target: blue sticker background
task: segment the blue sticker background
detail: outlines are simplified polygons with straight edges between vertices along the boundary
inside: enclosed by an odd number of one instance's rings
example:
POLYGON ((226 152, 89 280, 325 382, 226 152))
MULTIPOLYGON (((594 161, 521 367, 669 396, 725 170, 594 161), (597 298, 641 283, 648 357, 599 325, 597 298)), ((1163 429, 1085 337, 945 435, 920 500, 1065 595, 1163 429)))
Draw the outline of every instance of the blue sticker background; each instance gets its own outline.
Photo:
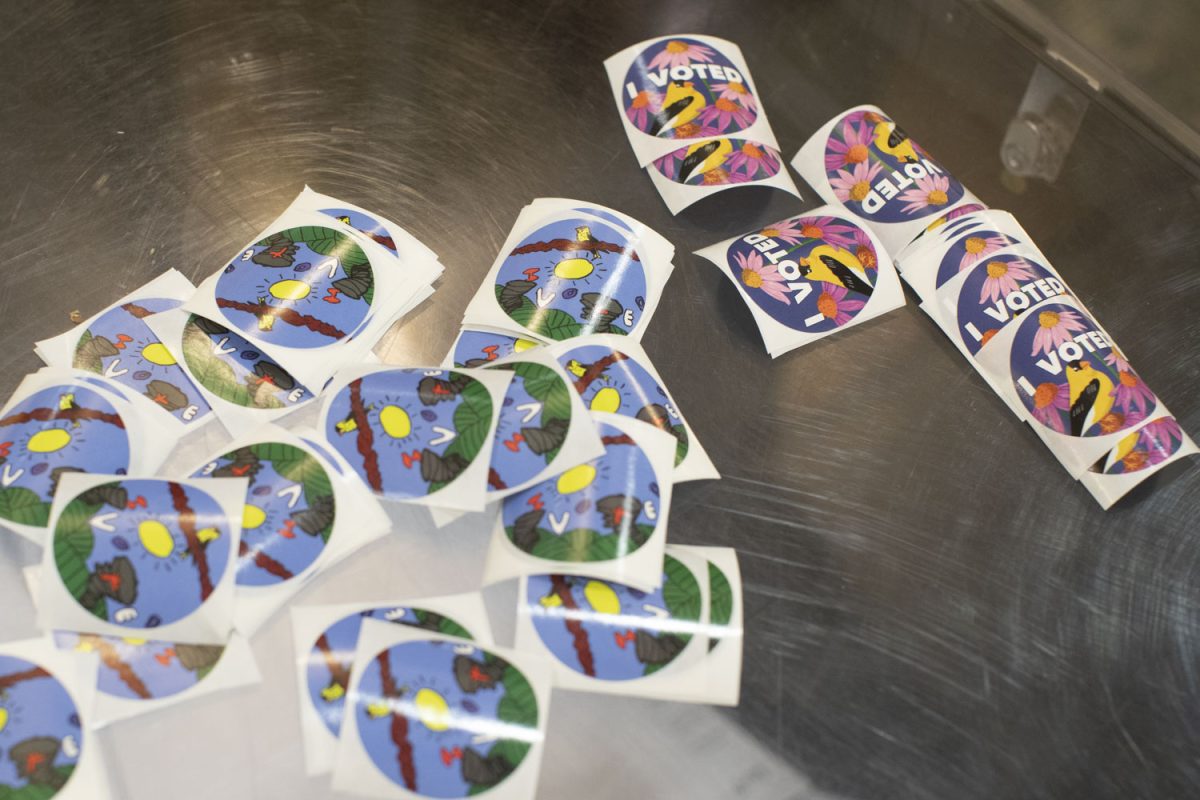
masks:
POLYGON ((74 701, 59 680, 39 665, 14 656, 0 655, 0 755, 0 796, 18 798, 50 798, 57 794, 69 781, 82 752, 81 720, 74 701))
POLYGON ((535 341, 488 331, 464 329, 456 341, 452 359, 456 367, 476 368, 485 366, 491 362, 540 345, 535 341))

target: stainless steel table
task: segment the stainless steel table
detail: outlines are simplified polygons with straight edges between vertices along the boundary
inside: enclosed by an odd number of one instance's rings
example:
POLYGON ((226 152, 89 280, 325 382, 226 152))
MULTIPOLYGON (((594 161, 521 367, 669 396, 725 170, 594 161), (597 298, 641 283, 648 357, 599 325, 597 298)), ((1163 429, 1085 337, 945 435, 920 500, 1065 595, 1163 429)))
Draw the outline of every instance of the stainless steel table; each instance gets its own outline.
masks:
MULTIPOLYGON (((725 480, 681 487, 671 516, 673 541, 737 546, 746 582, 746 665, 741 706, 734 711, 560 694, 555 698, 541 797, 621 797, 1179 798, 1200 793, 1200 602, 1200 469, 1140 491, 1103 513, 913 305, 771 362, 735 289, 691 250, 818 203, 749 189, 672 218, 627 149, 600 65, 604 56, 653 34, 697 31, 740 42, 787 157, 830 115, 859 101, 881 104, 989 204, 1014 211, 1190 432, 1200 434, 1200 194, 1196 162, 1113 103, 1094 101, 1054 183, 1006 176, 997 152, 1039 58, 990 15, 955 0, 699 3, 163 2, 131 4, 9 0, 0 10, 0 176, 0 240, 4 247, 2 391, 39 365, 30 344, 65 328, 72 308, 87 315, 171 265, 199 280, 280 210, 305 183, 396 218, 439 253, 448 268, 438 292, 379 348, 389 362, 434 362, 446 352, 463 311, 523 203, 539 195, 580 197, 617 207, 654 226, 677 245, 678 267, 644 343, 725 480)), ((281 616, 254 642, 265 684, 113 727, 103 738, 120 797, 328 798, 326 782, 303 777, 287 621, 281 616)), ((440 532, 398 510, 396 536, 301 596, 300 603, 470 588, 479 581, 485 535, 468 519, 440 532)), ((7 536, 0 540, 0 638, 35 632, 18 568, 38 558, 34 548, 7 536)), ((502 587, 487 594, 501 628, 513 595, 502 587)))

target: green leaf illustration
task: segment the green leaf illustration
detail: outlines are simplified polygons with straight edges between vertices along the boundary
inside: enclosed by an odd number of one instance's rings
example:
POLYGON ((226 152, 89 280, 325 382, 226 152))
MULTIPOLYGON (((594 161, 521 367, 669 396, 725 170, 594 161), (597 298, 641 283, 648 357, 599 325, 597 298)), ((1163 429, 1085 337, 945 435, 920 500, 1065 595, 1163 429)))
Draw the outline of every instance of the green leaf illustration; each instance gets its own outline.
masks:
MULTIPOLYGON (((590 529, 580 528, 568 531, 561 535, 539 528, 539 538, 530 551, 532 555, 551 560, 574 562, 606 561, 621 557, 635 551, 644 541, 636 541, 640 536, 635 534, 634 541, 624 541, 616 535, 604 534, 590 529)), ((511 540, 513 534, 513 530, 510 526, 506 531, 511 540)))
POLYGON ((541 422, 542 426, 553 419, 571 420, 570 390, 558 372, 541 364, 531 363, 519 363, 516 367, 516 374, 524 379, 524 388, 530 395, 543 404, 541 422))
POLYGON ((526 324, 529 328, 538 334, 557 341, 569 339, 580 335, 582 324, 574 319, 567 313, 558 309, 546 308, 541 310, 532 318, 532 324, 526 324))
POLYGON ((679 620, 699 620, 701 611, 701 592, 697 580, 689 569, 681 562, 670 556, 664 556, 664 566, 665 580, 662 590, 664 602, 672 617, 679 620))
MULTIPOLYGON (((0 785, 0 800, 49 800, 57 794, 60 790, 47 783, 45 784, 28 784, 22 787, 16 788, 6 785, 0 785)), ((72 774, 75 768, 74 764, 52 767, 52 770, 62 776, 65 782, 72 774)))
MULTIPOLYGON (((329 228, 317 226, 300 226, 277 232, 293 242, 306 244, 312 251, 325 255, 335 257, 347 271, 351 268, 361 266, 369 263, 367 256, 361 248, 347 235, 329 228)), ((266 239, 257 242, 255 246, 267 246, 270 242, 266 239)))
POLYGON ((77 601, 85 592, 90 571, 87 562, 94 550, 94 537, 89 520, 101 509, 99 505, 88 504, 76 499, 67 504, 59 518, 55 528, 53 542, 55 563, 66 588, 77 601))
POLYGON ((677 442, 675 460, 675 465, 678 466, 686 456, 689 448, 689 439, 686 428, 681 424, 676 424, 671 426, 671 431, 677 436, 677 442))
MULTIPOLYGON (((463 387, 460 396, 462 401, 455 410, 453 419, 457 435, 455 439, 447 448, 444 455, 457 454, 469 462, 479 453, 491 431, 493 406, 490 395, 483 384, 473 379, 463 387)), ((449 377, 452 381, 459 377, 456 373, 450 373, 449 377)))
POLYGON ((710 587, 710 622, 714 625, 724 626, 729 624, 732 614, 733 600, 732 589, 727 577, 714 563, 708 562, 708 568, 710 587))
POLYGON ((39 495, 32 490, 22 487, 11 487, 4 489, 0 489, 0 517, 16 523, 34 526, 44 526, 48 523, 50 504, 43 501, 39 495))
POLYGON ((102 372, 102 358, 98 355, 91 355, 90 357, 84 353, 86 345, 93 339, 93 335, 90 330, 85 330, 82 335, 76 346, 72 363, 73 367, 97 373, 102 372))
MULTIPOLYGON (((523 674, 512 665, 508 665, 504 670, 501 682, 506 692, 497 705, 497 718, 503 722, 529 728, 536 728, 538 723, 538 704, 532 688, 523 674)), ((512 762, 516 765, 520 760, 512 762)))
POLYGON ((438 632, 447 635, 467 639, 473 639, 468 630, 454 620, 443 616, 439 621, 438 626, 438 632))

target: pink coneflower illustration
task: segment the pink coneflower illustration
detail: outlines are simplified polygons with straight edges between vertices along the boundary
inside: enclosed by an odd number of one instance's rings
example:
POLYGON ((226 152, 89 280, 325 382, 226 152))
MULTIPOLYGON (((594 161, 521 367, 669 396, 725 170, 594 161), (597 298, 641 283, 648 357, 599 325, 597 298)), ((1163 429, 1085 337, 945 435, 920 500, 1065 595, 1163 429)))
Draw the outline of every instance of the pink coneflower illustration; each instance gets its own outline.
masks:
POLYGON ((1034 274, 1029 264, 1020 258, 1009 261, 991 260, 983 267, 987 273, 987 277, 982 284, 980 292, 980 303, 1000 301, 1009 294, 1019 290, 1018 281, 1031 279, 1034 274))
POLYGON ((1032 413, 1035 419, 1059 433, 1065 433, 1066 429, 1062 420, 1062 412, 1069 411, 1070 405, 1070 396, 1069 387, 1067 383, 1056 384, 1052 382, 1046 382, 1041 384, 1036 388, 1034 396, 1034 406, 1032 413))
POLYGON ((849 120, 845 120, 842 125, 841 140, 835 137, 831 137, 828 142, 825 158, 825 167, 827 171, 839 170, 843 167, 867 161, 870 153, 869 149, 872 139, 872 130, 866 126, 855 126, 849 120))
POLYGON ((1038 314, 1038 329, 1034 336, 1031 356, 1051 352, 1061 344, 1072 339, 1072 334, 1087 329, 1083 319, 1077 312, 1067 309, 1062 309, 1058 311, 1044 310, 1038 314))
POLYGON ((1144 414, 1149 406, 1155 402, 1155 395, 1137 375, 1129 369, 1126 361, 1126 370, 1118 370, 1118 380, 1114 382, 1114 387, 1110 394, 1115 405, 1126 411, 1135 410, 1144 414))
POLYGON ((743 285, 751 289, 760 289, 774 299, 787 304, 790 300, 784 287, 785 279, 778 271, 774 265, 766 264, 758 252, 752 250, 747 256, 740 253, 734 253, 735 260, 741 271, 741 281, 743 285))
POLYGON ((974 235, 967 237, 963 244, 964 253, 959 264, 959 271, 967 269, 992 253, 1012 243, 1011 239, 1001 234, 993 234, 984 236, 974 235))
POLYGON ((915 180, 917 188, 907 190, 901 194, 899 199, 907 204, 901 209, 905 213, 913 213, 931 206, 945 205, 948 201, 949 181, 945 176, 929 175, 915 180))
POLYGON ((882 168, 880 163, 861 162, 854 165, 850 172, 844 169, 838 170, 837 175, 829 180, 838 200, 845 202, 862 202, 871 191, 871 185, 882 168))
POLYGON ((822 282, 822 292, 817 301, 818 311, 827 318, 833 320, 835 326, 839 327, 849 322, 858 311, 864 307, 866 301, 845 299, 848 291, 843 287, 833 284, 822 282))
POLYGON ((689 62, 706 63, 712 61, 713 49, 697 43, 690 43, 678 40, 670 40, 658 54, 647 64, 647 69, 652 70, 682 66, 686 66, 689 62))

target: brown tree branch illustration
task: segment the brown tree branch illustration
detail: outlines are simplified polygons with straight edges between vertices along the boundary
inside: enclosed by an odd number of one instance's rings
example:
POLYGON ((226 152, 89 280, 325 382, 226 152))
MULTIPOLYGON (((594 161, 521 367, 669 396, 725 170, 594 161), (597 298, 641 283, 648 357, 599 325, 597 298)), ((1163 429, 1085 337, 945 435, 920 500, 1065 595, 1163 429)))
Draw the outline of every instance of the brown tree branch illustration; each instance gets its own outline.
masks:
POLYGON ((67 409, 36 408, 30 411, 11 415, 0 420, 0 427, 11 425, 21 424, 32 421, 39 421, 64 420, 74 422, 81 420, 90 420, 106 422, 124 430, 125 426, 123 419, 118 414, 103 412, 95 409, 76 407, 67 409))
POLYGON ((583 394, 594 380, 600 377, 609 366, 628 358, 624 353, 613 352, 584 367, 584 374, 575 380, 575 387, 578 394, 583 394))
POLYGON ((107 667, 115 671, 124 684, 139 697, 143 699, 152 699, 152 694, 130 664, 122 660, 116 648, 110 643, 98 636, 90 635, 82 635, 81 640, 89 642, 99 654, 102 663, 107 667))
POLYGON ((213 589, 204 545, 199 539, 195 524, 195 513, 190 506, 183 486, 173 481, 168 484, 174 508, 178 515, 179 526, 188 544, 188 551, 191 556, 199 574, 201 601, 207 600, 213 589))
POLYGON ((489 468, 488 481, 489 486, 496 490, 502 490, 508 488, 506 483, 502 480, 497 472, 494 468, 489 468))
POLYGON ((13 686, 23 681, 43 677, 50 677, 50 673, 43 668, 39 667, 35 667, 30 669, 19 672, 11 673, 0 677, 0 692, 6 691, 13 686))
POLYGON ((357 450, 363 459, 363 465, 367 476, 368 484, 377 492, 382 492, 382 477, 379 470, 378 459, 373 447, 373 433, 370 427, 366 409, 363 403, 361 392, 361 378, 349 383, 349 400, 353 419, 356 425, 356 444, 357 450))
POLYGON ((640 260, 636 252, 619 245, 592 239, 581 241, 577 239, 558 238, 545 242, 536 242, 513 249, 511 255, 520 255, 553 251, 585 251, 593 253, 599 252, 618 253, 627 252, 634 261, 640 260))
POLYGON ((344 689, 348 688, 350 677, 350 671, 337 657, 328 641, 326 635, 322 634, 318 639, 315 646, 321 651, 324 662, 331 676, 332 681, 344 689))
MULTIPOLYGON (((565 621, 566 628, 573 636, 575 650, 581 666, 585 674, 591 677, 595 677, 595 669, 594 658, 590 648, 589 638, 580 621, 568 617, 565 621)), ((564 608, 571 610, 578 610, 578 605, 571 593, 570 587, 563 575, 551 575, 553 593, 560 599, 564 608)))
MULTIPOLYGON (((287 580, 295 576, 285 565, 260 550, 253 555, 253 562, 255 566, 283 580, 287 580)), ((243 541, 239 541, 239 556, 244 557, 250 553, 250 547, 243 541)))
POLYGON ((636 445, 636 443, 631 437, 626 434, 603 436, 601 438, 603 445, 614 445, 619 444, 636 445))
POLYGON ((217 297, 216 302, 218 307, 241 311, 252 314, 257 318, 273 317, 287 324, 308 329, 316 333, 336 339, 343 339, 347 334, 331 324, 310 315, 301 314, 292 309, 273 307, 263 303, 250 303, 217 297))
POLYGON ((121 308, 131 315, 139 319, 143 319, 147 317, 152 316, 155 312, 135 303, 130 302, 122 305, 121 308))
MULTIPOLYGON (((391 730, 390 732, 393 743, 397 746, 397 756, 405 786, 412 791, 417 791, 416 771, 413 756, 413 747, 408 738, 408 719, 403 715, 392 710, 391 730)), ((378 655, 377 660, 380 666, 381 684, 382 692, 385 697, 391 699, 399 698, 401 693, 391 669, 389 653, 385 650, 378 655)))

